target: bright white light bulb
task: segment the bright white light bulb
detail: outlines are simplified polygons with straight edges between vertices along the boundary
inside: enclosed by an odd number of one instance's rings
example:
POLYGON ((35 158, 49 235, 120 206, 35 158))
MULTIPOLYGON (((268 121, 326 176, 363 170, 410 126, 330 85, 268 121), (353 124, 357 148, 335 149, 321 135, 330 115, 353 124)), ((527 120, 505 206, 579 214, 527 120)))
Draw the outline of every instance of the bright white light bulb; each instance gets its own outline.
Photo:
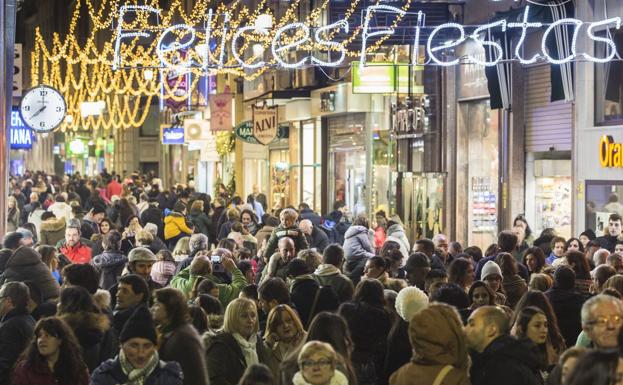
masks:
POLYGON ((257 16, 255 20, 254 25, 256 29, 268 29, 272 28, 273 24, 272 16, 268 14, 262 14, 257 16))
POLYGON ((252 49, 253 55, 257 57, 259 57, 263 56, 265 49, 265 48, 262 44, 256 43, 257 44, 253 44, 252 49))
POLYGON ((154 75, 153 70, 149 69, 145 69, 143 73, 144 80, 149 81, 153 80, 154 75))

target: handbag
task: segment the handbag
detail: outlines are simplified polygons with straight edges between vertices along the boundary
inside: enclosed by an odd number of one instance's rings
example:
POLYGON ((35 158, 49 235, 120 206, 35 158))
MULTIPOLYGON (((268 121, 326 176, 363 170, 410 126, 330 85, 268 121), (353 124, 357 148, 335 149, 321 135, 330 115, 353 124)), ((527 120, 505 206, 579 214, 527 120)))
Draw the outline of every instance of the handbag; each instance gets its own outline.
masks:
POLYGON ((453 365, 445 365, 447 366, 443 367, 436 377, 433 383, 433 385, 441 385, 443 381, 449 372, 453 369, 453 365))

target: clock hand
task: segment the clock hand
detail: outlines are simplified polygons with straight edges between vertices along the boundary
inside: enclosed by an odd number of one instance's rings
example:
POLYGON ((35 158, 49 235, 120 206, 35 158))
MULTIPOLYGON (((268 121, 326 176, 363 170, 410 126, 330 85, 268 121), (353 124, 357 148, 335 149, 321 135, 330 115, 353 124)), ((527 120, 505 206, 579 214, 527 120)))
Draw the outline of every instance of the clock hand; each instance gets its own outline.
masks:
POLYGON ((30 117, 31 119, 35 117, 45 110, 47 106, 44 105, 42 108, 37 111, 30 117))

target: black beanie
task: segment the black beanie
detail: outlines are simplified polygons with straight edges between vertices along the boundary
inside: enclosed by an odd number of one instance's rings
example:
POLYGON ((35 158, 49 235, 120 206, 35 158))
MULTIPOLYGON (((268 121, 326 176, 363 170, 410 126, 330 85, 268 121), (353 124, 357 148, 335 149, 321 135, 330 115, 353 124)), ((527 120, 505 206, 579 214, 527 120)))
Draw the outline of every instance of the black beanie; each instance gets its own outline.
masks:
POLYGON ((157 344, 157 335, 149 309, 144 306, 139 306, 130 317, 125 324, 120 334, 119 341, 123 343, 132 338, 144 338, 149 340, 156 344, 157 344))
POLYGON ((569 290, 575 287, 575 280, 576 278, 575 273, 570 267, 566 266, 559 266, 554 273, 554 287, 565 290, 569 290))

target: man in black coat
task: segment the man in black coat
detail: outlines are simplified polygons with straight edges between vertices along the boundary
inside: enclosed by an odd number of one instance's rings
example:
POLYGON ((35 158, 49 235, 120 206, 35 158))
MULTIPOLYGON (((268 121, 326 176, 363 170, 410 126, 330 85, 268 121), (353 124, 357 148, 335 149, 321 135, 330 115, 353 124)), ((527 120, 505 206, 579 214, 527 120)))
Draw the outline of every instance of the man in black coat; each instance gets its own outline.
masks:
POLYGON ((312 223, 312 221, 308 219, 302 219, 299 224, 299 228, 305 235, 311 249, 316 249, 317 252, 322 254, 325 248, 329 245, 329 241, 328 237, 325 232, 312 223))
POLYGON ((537 385, 541 383, 539 371, 540 364, 538 350, 535 345, 527 340, 518 341, 509 335, 509 319, 503 310, 494 306, 482 306, 472 313, 465 327, 466 342, 472 354, 471 380, 473 384, 484 385, 537 385))
POLYGON ((154 198, 150 198, 148 202, 148 207, 141 215, 140 219, 142 224, 152 223, 156 225, 158 228, 157 236, 161 239, 164 239, 164 232, 163 211, 157 206, 159 205, 158 200, 154 198))
POLYGON ((0 384, 9 384, 12 369, 19 356, 30 342, 34 335, 34 331, 35 321, 28 312, 27 307, 29 299, 29 291, 28 286, 21 282, 10 282, 3 285, 0 291, 0 384))
POLYGON ((560 332, 564 339, 567 346, 574 346, 578 336, 582 330, 581 317, 580 317, 582 305, 584 300, 581 294, 575 290, 575 274, 573 270, 566 266, 559 266, 554 273, 554 282, 553 287, 545 292, 551 304, 557 319, 560 332))

